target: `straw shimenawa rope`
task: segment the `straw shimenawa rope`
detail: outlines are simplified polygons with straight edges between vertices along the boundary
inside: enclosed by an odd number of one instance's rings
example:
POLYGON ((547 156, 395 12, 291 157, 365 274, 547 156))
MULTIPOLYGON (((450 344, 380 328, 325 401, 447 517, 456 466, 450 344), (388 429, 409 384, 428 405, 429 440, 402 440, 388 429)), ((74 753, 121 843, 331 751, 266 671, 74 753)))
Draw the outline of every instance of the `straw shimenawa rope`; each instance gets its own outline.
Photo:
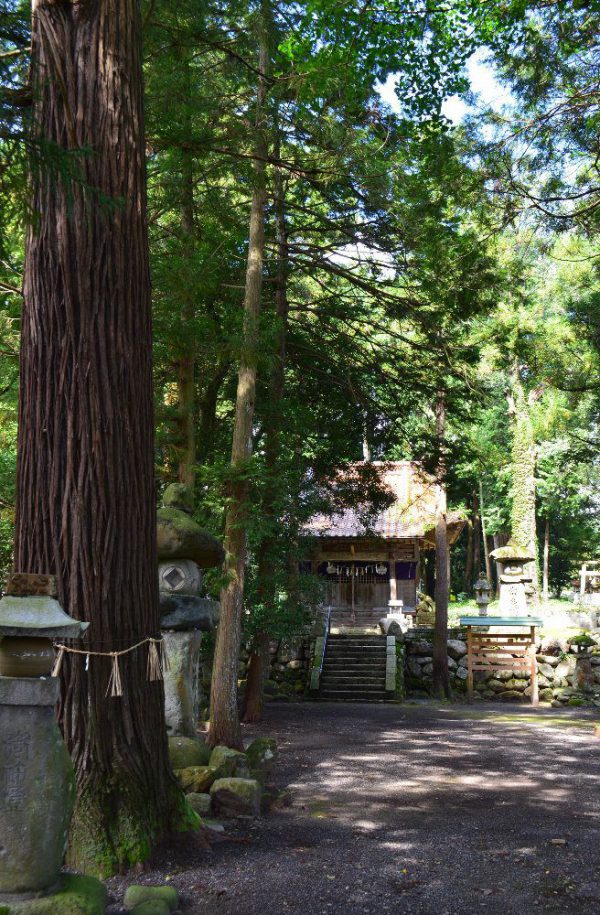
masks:
POLYGON ((118 697, 123 695, 123 690, 119 660, 121 656, 129 653, 144 645, 149 644, 147 667, 147 680, 152 681, 162 680, 164 671, 170 669, 163 638, 147 637, 126 649, 108 652, 94 651, 72 647, 62 644, 55 644, 58 653, 50 676, 59 677, 65 653, 77 654, 86 656, 86 671, 89 667, 89 657, 107 657, 111 659, 111 671, 106 692, 106 696, 118 697))

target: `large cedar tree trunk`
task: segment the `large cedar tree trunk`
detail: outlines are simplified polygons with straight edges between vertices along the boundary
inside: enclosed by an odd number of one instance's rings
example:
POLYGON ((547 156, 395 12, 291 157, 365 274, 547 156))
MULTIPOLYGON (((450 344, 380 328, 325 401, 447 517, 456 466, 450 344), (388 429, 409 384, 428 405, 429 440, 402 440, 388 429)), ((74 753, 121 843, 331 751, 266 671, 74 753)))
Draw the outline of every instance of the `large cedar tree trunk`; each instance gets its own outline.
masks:
MULTIPOLYGON (((93 651, 121 650, 160 632, 157 602, 150 300, 146 220, 140 19, 137 0, 74 3, 33 1, 32 56, 35 95, 34 128, 36 138, 77 154, 85 184, 59 179, 46 168, 32 171, 34 221, 27 238, 22 334, 15 570, 56 574, 61 605, 74 617, 91 623, 82 645, 93 651)), ((110 659, 91 658, 86 672, 84 656, 65 656, 58 718, 75 765, 78 793, 68 852, 69 864, 104 875, 147 857, 152 843, 182 821, 185 803, 169 767, 162 684, 148 681, 146 646, 120 659, 124 693, 121 698, 106 697, 110 659)))
POLYGON ((447 647, 448 629, 449 577, 449 552, 447 530, 446 467, 444 451, 445 421, 445 398, 443 392, 439 392, 436 404, 436 430, 439 453, 437 480, 439 491, 436 513, 435 546, 435 568, 436 572, 435 589, 435 624, 433 644, 433 693, 438 698, 447 698, 450 694, 447 647))
POLYGON ((269 43, 270 0, 263 0, 258 20, 259 74, 257 93, 254 175, 249 231, 249 244, 245 287, 243 341, 239 368, 234 428, 225 518, 225 571, 228 582, 221 591, 221 611, 215 647, 211 688, 209 743, 213 746, 222 745, 242 749, 242 744, 237 702, 237 682, 242 618, 247 540, 246 529, 249 494, 248 463, 252 453, 252 427, 254 414, 259 342, 259 326, 265 242, 266 162, 268 151, 266 128, 267 115, 266 106, 267 78, 270 60, 269 43))

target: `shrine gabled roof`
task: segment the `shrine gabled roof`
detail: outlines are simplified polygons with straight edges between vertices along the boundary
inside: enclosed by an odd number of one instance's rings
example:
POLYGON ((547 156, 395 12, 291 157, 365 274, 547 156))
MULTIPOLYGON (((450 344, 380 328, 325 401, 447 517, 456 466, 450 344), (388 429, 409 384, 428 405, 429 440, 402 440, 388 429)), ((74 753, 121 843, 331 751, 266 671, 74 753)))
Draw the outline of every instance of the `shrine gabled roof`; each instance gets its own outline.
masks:
MULTIPOLYGON (((364 506, 348 507, 338 513, 314 515, 305 528, 306 533, 319 538, 356 538, 372 536, 386 540, 422 538, 436 526, 436 508, 440 490, 436 481, 414 462, 398 462, 377 462, 373 465, 380 468, 381 480, 393 497, 391 504, 374 517, 370 516, 368 524, 364 520, 364 506)), ((449 525, 456 528, 457 537, 464 523, 459 513, 451 511, 447 516, 449 525)))

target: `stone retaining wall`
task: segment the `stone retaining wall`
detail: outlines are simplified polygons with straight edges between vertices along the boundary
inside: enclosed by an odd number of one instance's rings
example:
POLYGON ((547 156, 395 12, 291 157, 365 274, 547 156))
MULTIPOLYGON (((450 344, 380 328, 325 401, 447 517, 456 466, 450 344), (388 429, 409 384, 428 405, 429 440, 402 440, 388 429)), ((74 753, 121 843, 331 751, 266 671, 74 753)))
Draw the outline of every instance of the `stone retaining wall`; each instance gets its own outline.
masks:
MULTIPOLYGON (((551 702, 555 705, 592 705, 600 707, 600 646, 594 649, 597 653, 588 658, 580 657, 558 644, 542 644, 542 651, 537 655, 539 696, 541 701, 551 702)), ((433 631, 414 629, 405 634, 403 638, 405 650, 405 690, 407 696, 427 696, 431 693, 433 665, 433 631)), ((484 699, 515 700, 529 700, 531 695, 531 675, 519 673, 517 677, 510 671, 505 670, 489 674, 484 671, 476 671, 474 675, 475 697, 484 699)), ((467 670, 467 655, 466 638, 456 630, 448 641, 448 658, 451 686, 456 693, 466 692, 467 670)))
MULTIPOLYGON (((271 641, 270 646, 270 667, 265 686, 265 693, 268 698, 281 701, 301 697, 307 689, 310 676, 314 639, 298 639, 271 641)), ((240 655, 239 676, 241 680, 245 680, 249 655, 247 646, 242 646, 240 655)))

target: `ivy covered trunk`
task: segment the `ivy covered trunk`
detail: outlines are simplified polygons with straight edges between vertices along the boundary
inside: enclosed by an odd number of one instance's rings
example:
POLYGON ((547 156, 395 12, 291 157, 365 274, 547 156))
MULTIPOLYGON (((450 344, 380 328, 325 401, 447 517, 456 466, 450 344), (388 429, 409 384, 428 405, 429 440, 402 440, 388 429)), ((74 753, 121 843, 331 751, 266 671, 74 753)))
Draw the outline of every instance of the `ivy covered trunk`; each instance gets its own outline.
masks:
MULTIPOLYGON (((160 632, 157 601, 150 300, 146 219, 140 18, 138 0, 76 3, 33 1, 32 56, 34 86, 33 139, 48 150, 55 147, 56 170, 46 166, 32 170, 33 220, 27 240, 21 356, 20 409, 15 558, 17 571, 56 574, 60 601, 71 616, 91 622, 82 646, 92 652, 120 651, 160 632)), ((111 658, 67 655, 63 661, 59 721, 75 764, 78 792, 67 861, 79 869, 106 875, 146 858, 154 841, 186 823, 187 807, 169 766, 162 684, 147 681, 147 649, 144 645, 119 659, 123 696, 107 696, 111 658)))
MULTIPOLYGON (((537 395, 535 391, 526 395, 518 369, 512 372, 512 390, 509 400, 509 409, 512 420, 512 464, 511 521, 511 539, 533 556, 537 556, 536 515, 536 479, 537 451, 531 414, 531 409, 537 395)), ((539 595, 539 563, 535 561, 528 564, 536 594, 539 595)))

